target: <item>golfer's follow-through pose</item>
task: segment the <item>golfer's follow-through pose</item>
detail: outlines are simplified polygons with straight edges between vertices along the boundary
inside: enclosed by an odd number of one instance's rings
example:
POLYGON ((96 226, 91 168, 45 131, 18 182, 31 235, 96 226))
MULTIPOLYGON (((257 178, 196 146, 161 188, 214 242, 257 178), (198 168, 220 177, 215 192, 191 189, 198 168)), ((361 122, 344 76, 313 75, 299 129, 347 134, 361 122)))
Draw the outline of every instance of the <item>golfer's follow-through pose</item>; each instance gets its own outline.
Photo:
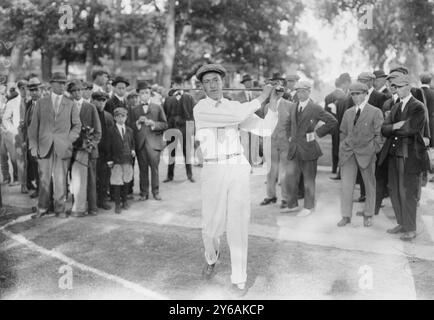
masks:
POLYGON ((226 229, 228 245, 229 245, 232 271, 231 280, 234 290, 239 293, 245 293, 248 238, 248 228, 250 216, 250 190, 249 179, 251 167, 244 155, 240 141, 240 130, 248 131, 260 136, 271 136, 277 123, 277 95, 272 85, 266 85, 259 97, 249 102, 242 103, 225 99, 222 91, 223 81, 226 71, 222 66, 213 64, 203 65, 197 72, 196 76, 201 82, 207 97, 199 101, 194 108, 194 116, 197 130, 196 134, 201 146, 204 157, 204 166, 202 172, 202 233, 205 250, 206 265, 202 275, 209 280, 215 273, 214 268, 219 256, 220 237, 226 229), (267 114, 263 120, 254 114, 268 98, 270 98, 269 109, 267 114))

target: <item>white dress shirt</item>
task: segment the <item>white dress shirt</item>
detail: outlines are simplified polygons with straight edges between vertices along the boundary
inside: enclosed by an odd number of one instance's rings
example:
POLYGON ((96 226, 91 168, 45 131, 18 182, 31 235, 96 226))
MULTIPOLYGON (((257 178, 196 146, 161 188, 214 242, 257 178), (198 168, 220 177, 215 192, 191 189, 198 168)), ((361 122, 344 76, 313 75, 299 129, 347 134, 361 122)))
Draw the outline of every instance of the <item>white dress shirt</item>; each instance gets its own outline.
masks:
POLYGON ((406 105, 411 98, 412 96, 410 93, 408 96, 402 99, 402 103, 401 110, 403 112, 406 106, 406 105))
POLYGON ((298 111, 301 112, 303 111, 308 104, 310 99, 308 99, 302 102, 302 101, 299 102, 298 111))
POLYGON ((219 102, 207 97, 198 102, 193 110, 196 127, 196 137, 200 142, 204 159, 226 159, 226 156, 239 154, 243 154, 243 149, 240 140, 240 134, 239 130, 248 131, 260 136, 271 136, 277 123, 278 117, 276 112, 270 109, 263 120, 253 113, 261 107, 259 100, 255 99, 250 102, 242 103, 222 98, 219 102))
POLYGON ((82 105, 84 101, 84 100, 82 97, 80 100, 76 100, 76 104, 78 109, 79 114, 81 111, 82 105))
POLYGON ((53 109, 56 113, 60 110, 57 109, 61 106, 60 105, 62 98, 63 95, 58 95, 53 92, 51 93, 51 97, 53 108, 53 109))
POLYGON ((122 137, 123 140, 126 132, 125 124, 123 125, 119 125, 117 122, 116 125, 122 137))

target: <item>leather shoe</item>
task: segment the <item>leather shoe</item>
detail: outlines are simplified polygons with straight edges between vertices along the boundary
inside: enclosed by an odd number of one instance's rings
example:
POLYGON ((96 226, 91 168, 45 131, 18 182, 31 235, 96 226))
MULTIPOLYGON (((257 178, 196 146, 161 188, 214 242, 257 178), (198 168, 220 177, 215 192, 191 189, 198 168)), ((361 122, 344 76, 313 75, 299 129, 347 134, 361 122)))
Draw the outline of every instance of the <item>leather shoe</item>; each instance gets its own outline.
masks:
POLYGON ((284 209, 288 207, 288 205, 287 201, 283 200, 281 202, 280 209, 284 209))
POLYGON ((366 196, 360 196, 360 198, 356 201, 360 203, 367 201, 366 200, 366 196))
POLYGON ((126 201, 122 203, 122 209, 128 210, 130 207, 129 203, 126 201))
POLYGON ((195 183, 195 179, 192 177, 191 177, 187 179, 189 180, 189 181, 193 183, 195 183))
POLYGON ((36 189, 34 192, 30 194, 30 198, 35 199, 33 198, 38 198, 39 194, 39 193, 36 189))
POLYGON ((245 283, 241 283, 243 284, 232 284, 231 289, 231 294, 238 298, 245 296, 247 293, 247 289, 245 283))
POLYGON ((83 212, 72 212, 71 215, 73 217, 79 218, 84 217, 85 217, 85 213, 83 212))
POLYGON ((6 185, 10 184, 11 180, 9 179, 5 179, 7 180, 3 180, 1 184, 2 185, 6 185))
POLYGON ((121 212, 121 206, 117 204, 115 206, 115 212, 116 214, 120 214, 121 212))
POLYGON ((165 183, 173 181, 173 178, 167 178, 162 182, 165 183))
POLYGON ((341 180, 341 177, 339 176, 336 176, 332 177, 328 177, 332 180, 341 180))
POLYGON ((23 184, 22 186, 21 184, 21 193, 23 194, 27 194, 29 192, 27 186, 23 184))
POLYGON ((96 210, 89 210, 88 213, 89 216, 97 216, 98 215, 98 211, 96 210))
POLYGON ((59 212, 61 213, 56 213, 56 217, 61 219, 65 219, 69 217, 68 216, 66 212, 59 212))
POLYGON ((351 223, 351 218, 347 217, 343 217, 339 223, 337 225, 338 227, 342 227, 346 226, 346 225, 351 223))
POLYGON ((34 219, 38 219, 42 217, 43 216, 48 214, 48 209, 47 211, 43 211, 38 209, 36 214, 32 215, 31 218, 34 219))
POLYGON ((127 195, 127 200, 134 200, 134 197, 132 193, 127 195))
POLYGON ((372 217, 368 216, 364 216, 364 227, 371 227, 372 225, 372 217))
POLYGON ((140 194, 139 202, 140 201, 145 201, 149 199, 149 195, 147 194, 140 194))
POLYGON ((100 202, 97 206, 97 207, 102 209, 105 210, 111 210, 112 207, 108 204, 105 202, 101 203, 100 202))
POLYGON ((416 232, 412 231, 410 232, 405 232, 400 238, 400 240, 405 241, 410 241, 414 239, 415 237, 416 239, 416 232))
POLYGON ((154 199, 158 201, 161 201, 162 199, 159 194, 155 194, 154 196, 153 194, 154 199))
POLYGON ((271 198, 266 198, 259 204, 262 206, 269 205, 271 203, 275 203, 277 202, 277 198, 275 197, 271 198))
POLYGON ((391 229, 387 230, 387 233, 392 234, 404 233, 405 232, 402 226, 401 225, 397 225, 397 226, 391 229))

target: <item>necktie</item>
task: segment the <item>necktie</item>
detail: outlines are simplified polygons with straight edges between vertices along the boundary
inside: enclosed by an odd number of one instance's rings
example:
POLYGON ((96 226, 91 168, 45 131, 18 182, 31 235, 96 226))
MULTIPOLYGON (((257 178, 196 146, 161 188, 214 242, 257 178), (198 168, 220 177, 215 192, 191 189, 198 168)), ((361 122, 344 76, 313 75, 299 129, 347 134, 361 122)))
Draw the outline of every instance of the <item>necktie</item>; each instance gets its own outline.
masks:
POLYGON ((400 102, 398 106, 398 107, 395 118, 395 122, 397 122, 401 121, 402 111, 402 102, 400 102))
POLYGON ((359 118, 361 113, 361 109, 359 107, 356 113, 356 115, 354 121, 354 126, 355 126, 359 118))

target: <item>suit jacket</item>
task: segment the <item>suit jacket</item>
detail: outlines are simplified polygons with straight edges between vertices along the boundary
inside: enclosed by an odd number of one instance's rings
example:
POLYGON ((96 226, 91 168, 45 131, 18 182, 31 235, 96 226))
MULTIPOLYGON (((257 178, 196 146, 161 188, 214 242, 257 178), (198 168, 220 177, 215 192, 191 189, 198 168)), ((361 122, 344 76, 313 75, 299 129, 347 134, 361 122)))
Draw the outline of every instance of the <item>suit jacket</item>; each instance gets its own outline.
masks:
POLYGON ((106 102, 104 109, 104 110, 108 112, 113 116, 115 108, 121 107, 127 109, 127 106, 125 100, 127 98, 124 98, 124 102, 123 102, 120 100, 114 95, 106 102))
POLYGON ((380 93, 384 94, 386 97, 388 99, 392 97, 392 93, 387 87, 383 89, 380 93))
POLYGON ((101 139, 98 145, 98 149, 99 157, 102 158, 107 159, 107 157, 109 157, 111 150, 111 146, 110 133, 114 126, 114 121, 113 116, 109 113, 105 111, 101 111, 101 112, 97 110, 98 116, 99 116, 102 134, 101 135, 101 139))
POLYGON ((380 155, 379 166, 383 163, 391 152, 399 151, 407 154, 407 157, 405 158, 404 171, 406 173, 418 174, 429 169, 429 161, 427 151, 422 137, 426 123, 424 107, 422 103, 415 98, 411 97, 404 110, 400 118, 397 117, 397 111, 401 108, 402 103, 395 104, 385 121, 382 127, 382 133, 387 139, 380 155), (393 124, 402 120, 406 122, 401 129, 393 130, 393 124))
POLYGON ((335 104, 336 106, 337 101, 341 99, 344 99, 346 96, 343 90, 337 89, 335 89, 332 93, 328 94, 325 98, 325 105, 324 109, 328 112, 332 114, 337 120, 337 107, 336 110, 336 114, 331 112, 331 108, 328 106, 331 104, 335 104))
POLYGON ((383 141, 381 133, 381 128, 384 121, 383 115, 381 110, 373 106, 366 104, 363 109, 355 126, 354 124, 354 120, 356 116, 357 108, 356 106, 352 107, 345 112, 340 129, 340 140, 339 157, 340 165, 342 165, 354 154, 360 167, 364 169, 368 167, 372 160, 381 149, 383 144, 383 141))
POLYGON ((146 114, 144 111, 143 106, 139 106, 135 107, 132 111, 132 124, 133 132, 135 140, 135 144, 136 150, 140 150, 146 142, 154 150, 162 151, 165 147, 165 143, 163 140, 163 133, 168 127, 167 119, 161 106, 160 105, 151 103, 148 108, 146 114), (153 129, 149 126, 142 124, 140 125, 140 129, 138 128, 139 124, 137 122, 141 116, 145 116, 149 119, 155 121, 155 126, 153 129))
POLYGON ((194 121, 193 114, 193 109, 195 105, 195 101, 191 95, 187 93, 183 93, 179 100, 174 96, 168 96, 165 100, 163 105, 163 109, 166 116, 169 128, 185 128, 186 124, 186 121, 194 121))
POLYGON ((65 96, 62 97, 57 114, 55 113, 52 102, 52 96, 49 95, 37 101, 28 132, 29 134, 29 149, 35 151, 41 159, 47 156, 52 146, 54 146, 54 151, 60 158, 65 159, 71 158, 73 148, 72 144, 79 136, 81 129, 81 124, 78 109, 74 102, 65 96))
POLYGON ((369 104, 382 110, 384 104, 387 99, 387 97, 385 94, 381 93, 374 89, 369 98, 368 101, 369 104))
POLYGON ((28 141, 28 132, 31 122, 34 110, 36 105, 36 101, 31 100, 26 103, 26 110, 24 118, 24 125, 22 129, 23 135, 23 141, 28 141))
POLYGON ((337 112, 336 117, 338 121, 338 126, 340 126, 342 122, 343 117, 346 111, 355 105, 353 100, 351 96, 349 94, 341 98, 336 101, 337 112))
POLYGON ((279 103, 278 108, 278 121, 276 126, 271 136, 271 144, 281 149, 287 149, 289 144, 286 131, 286 121, 288 118, 292 109, 296 106, 287 100, 282 98, 279 103))
POLYGON ((131 151, 135 150, 135 144, 133 134, 133 132, 131 128, 125 125, 125 134, 123 139, 116 124, 108 130, 108 136, 110 140, 110 151, 107 157, 108 161, 112 161, 116 164, 125 164, 127 163, 132 164, 133 158, 131 154, 131 151), (128 154, 124 154, 123 151, 127 149, 129 151, 128 154))
MULTIPOLYGON (((83 101, 81 109, 79 114, 82 127, 89 127, 94 129, 94 141, 97 145, 101 140, 102 133, 101 124, 97 110, 95 106, 90 103, 83 101)), ((74 146, 75 149, 79 149, 83 146, 84 135, 81 131, 79 138, 75 141, 74 146)), ((98 151, 98 147, 93 149, 89 156, 91 159, 95 159, 99 157, 98 151)))
POLYGON ((286 121, 286 126, 287 138, 290 139, 289 144, 288 159, 291 160, 297 155, 303 160, 309 161, 318 159, 322 154, 321 148, 316 140, 308 142, 306 134, 316 132, 319 138, 333 132, 337 129, 337 120, 320 106, 310 100, 300 115, 300 119, 297 120, 297 115, 299 103, 295 104, 291 111, 289 116, 286 121), (319 121, 323 121, 325 124, 320 127, 315 131, 315 128, 319 121))

